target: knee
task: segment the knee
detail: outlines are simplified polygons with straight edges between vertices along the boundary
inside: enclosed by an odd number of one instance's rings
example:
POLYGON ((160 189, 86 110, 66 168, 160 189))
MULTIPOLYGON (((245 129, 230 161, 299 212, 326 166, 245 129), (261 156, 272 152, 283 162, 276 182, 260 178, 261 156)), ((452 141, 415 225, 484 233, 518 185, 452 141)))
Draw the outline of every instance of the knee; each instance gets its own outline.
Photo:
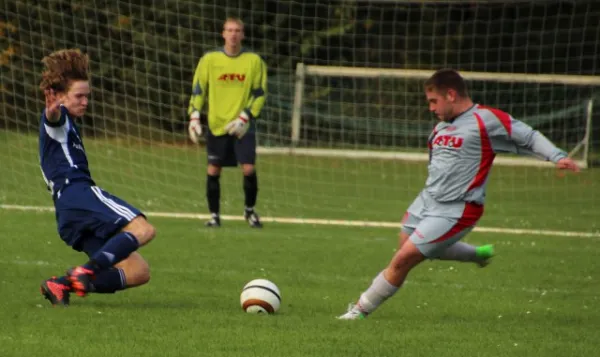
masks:
POLYGON ((219 176, 221 172, 221 168, 222 167, 210 164, 209 164, 207 168, 207 174, 210 176, 219 176))
POLYGON ((243 165, 242 170, 244 176, 250 176, 254 174, 255 173, 255 169, 254 165, 243 165))
POLYGON ((409 243, 408 244, 406 240, 400 250, 396 254, 392 260, 389 265, 389 269, 395 272, 405 272, 409 271, 425 259, 424 255, 422 254, 414 244, 409 243))
POLYGON ((127 231, 134 235, 138 242, 140 246, 142 246, 148 243, 155 237, 156 233, 156 229, 142 217, 138 217, 123 229, 127 231))
POLYGON ((403 230, 398 234, 398 243, 399 241, 398 249, 401 249, 404 244, 405 244, 409 237, 409 234, 403 230))
POLYGON ((156 235, 156 230, 153 225, 150 224, 146 222, 147 223, 143 226, 141 234, 140 234, 142 238, 139 238, 142 243, 143 241, 143 244, 146 244, 153 240, 156 235))

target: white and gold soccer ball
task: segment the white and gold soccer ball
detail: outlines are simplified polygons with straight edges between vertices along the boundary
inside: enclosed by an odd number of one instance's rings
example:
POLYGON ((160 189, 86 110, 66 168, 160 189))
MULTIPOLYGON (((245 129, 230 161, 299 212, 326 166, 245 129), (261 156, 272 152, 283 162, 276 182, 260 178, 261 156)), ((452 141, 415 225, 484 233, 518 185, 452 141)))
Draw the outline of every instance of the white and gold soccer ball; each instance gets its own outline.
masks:
POLYGON ((271 281, 264 279, 256 279, 249 282, 243 287, 240 299, 240 304, 245 312, 253 314, 273 314, 279 310, 281 302, 281 294, 277 286, 271 281))

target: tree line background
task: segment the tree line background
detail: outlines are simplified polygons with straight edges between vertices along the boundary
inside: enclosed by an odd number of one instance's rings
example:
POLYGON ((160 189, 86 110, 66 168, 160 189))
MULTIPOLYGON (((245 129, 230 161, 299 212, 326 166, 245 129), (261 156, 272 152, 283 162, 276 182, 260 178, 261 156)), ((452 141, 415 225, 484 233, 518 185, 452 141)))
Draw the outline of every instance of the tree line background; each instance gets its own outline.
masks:
MULTIPOLYGON (((226 16, 238 16, 246 22, 246 46, 263 55, 269 67, 269 98, 261 120, 261 129, 278 144, 288 144, 296 63, 424 69, 450 67, 471 71, 599 75, 600 71, 600 1, 523 1, 487 3, 475 1, 436 2, 376 1, 201 0, 197 1, 168 0, 160 1, 132 0, 120 1, 54 0, 0 0, 0 128, 36 132, 43 99, 39 86, 42 57, 57 49, 78 47, 91 56, 93 99, 85 127, 85 135, 131 135, 169 142, 184 140, 186 114, 194 68, 203 53, 222 44, 220 33, 226 16)), ((316 141, 327 140, 366 141, 382 145, 406 145, 426 134, 433 123, 425 111, 419 82, 375 80, 314 80, 308 81, 306 110, 303 119, 303 139, 316 141), (383 131, 381 117, 394 120, 395 136, 383 131), (350 104, 361 100, 379 106, 359 108, 350 104), (349 103, 332 109, 331 103, 341 98, 349 103), (422 108, 402 112, 393 104, 402 102, 404 108, 422 108), (339 133, 361 137, 341 138, 339 133), (364 89, 375 84, 376 90, 364 89)), ((563 110, 596 95, 598 87, 520 86, 476 83, 477 100, 493 105, 499 103, 523 103, 510 108, 515 115, 526 115, 528 111, 563 110)), ((568 116, 560 120, 539 121, 542 128, 569 135, 575 119, 568 116)))

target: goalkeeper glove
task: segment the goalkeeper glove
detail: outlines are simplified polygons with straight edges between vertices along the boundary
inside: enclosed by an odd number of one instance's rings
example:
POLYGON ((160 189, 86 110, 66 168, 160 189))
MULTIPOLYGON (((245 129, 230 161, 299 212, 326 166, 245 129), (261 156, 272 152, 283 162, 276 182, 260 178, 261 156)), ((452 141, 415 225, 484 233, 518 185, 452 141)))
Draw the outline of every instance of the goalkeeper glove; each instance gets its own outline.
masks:
POLYGON ((236 119, 232 120, 225 128, 228 134, 235 136, 239 139, 245 135, 249 128, 249 121, 252 115, 246 110, 242 110, 236 119))
POLYGON ((200 123, 200 113, 197 111, 195 111, 191 113, 189 126, 188 128, 189 136, 192 142, 197 143, 198 143, 199 139, 202 135, 202 127, 200 123))

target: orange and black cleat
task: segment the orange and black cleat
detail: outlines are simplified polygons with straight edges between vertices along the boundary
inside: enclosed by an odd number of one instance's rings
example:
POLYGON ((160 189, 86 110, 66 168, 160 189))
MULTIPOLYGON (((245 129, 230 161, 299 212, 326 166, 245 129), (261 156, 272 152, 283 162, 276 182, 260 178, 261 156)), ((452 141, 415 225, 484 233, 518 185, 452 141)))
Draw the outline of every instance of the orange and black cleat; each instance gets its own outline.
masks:
POLYGON ((78 296, 82 297, 86 296, 90 289, 91 282, 95 277, 93 271, 82 266, 77 266, 79 267, 72 268, 67 271, 67 276, 71 283, 72 288, 78 296))
POLYGON ((57 305, 61 305, 68 306, 70 299, 70 293, 71 287, 60 282, 55 276, 51 278, 46 280, 40 285, 40 290, 45 299, 49 300, 53 306, 57 305))

